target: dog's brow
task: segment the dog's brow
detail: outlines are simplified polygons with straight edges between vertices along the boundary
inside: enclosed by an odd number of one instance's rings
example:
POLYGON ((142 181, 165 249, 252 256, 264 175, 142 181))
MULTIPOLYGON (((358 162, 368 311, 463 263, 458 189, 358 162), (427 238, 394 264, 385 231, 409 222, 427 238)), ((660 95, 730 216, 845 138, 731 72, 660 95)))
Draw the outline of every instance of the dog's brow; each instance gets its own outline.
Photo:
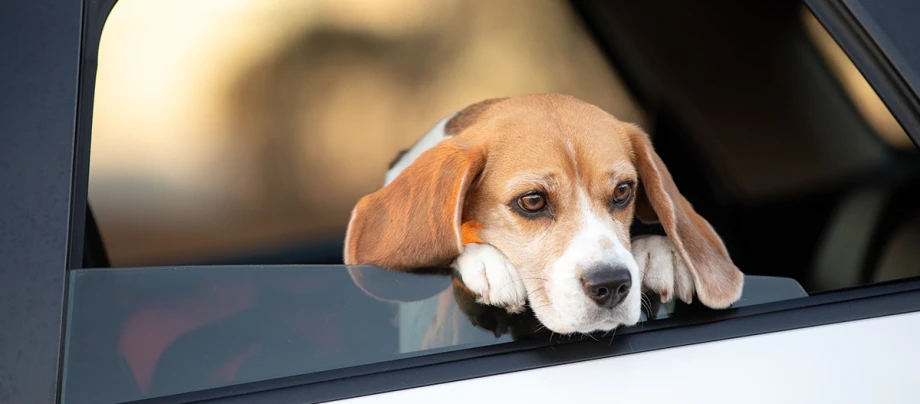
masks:
POLYGON ((626 161, 621 161, 614 164, 610 171, 608 171, 608 178, 613 182, 617 182, 621 180, 626 176, 636 176, 636 170, 634 166, 630 163, 626 161))
POLYGON ((555 177, 552 173, 530 172, 520 174, 510 181, 509 186, 512 189, 516 189, 524 187, 531 187, 536 186, 541 187, 547 191, 552 193, 556 188, 556 182, 555 177))

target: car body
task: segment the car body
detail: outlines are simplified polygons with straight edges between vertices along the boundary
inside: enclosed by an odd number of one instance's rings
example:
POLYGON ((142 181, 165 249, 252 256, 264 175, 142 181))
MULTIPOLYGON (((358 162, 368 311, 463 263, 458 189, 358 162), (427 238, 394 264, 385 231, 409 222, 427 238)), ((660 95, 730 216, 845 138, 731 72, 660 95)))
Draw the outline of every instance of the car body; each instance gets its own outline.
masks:
MULTIPOLYGON (((114 2, 99 0, 35 1, 0 4, 0 48, 6 56, 0 66, 0 360, 0 403, 162 402, 297 403, 343 400, 381 402, 463 402, 471 400, 649 400, 657 402, 916 402, 914 365, 920 357, 912 342, 920 327, 920 274, 902 270, 891 276, 880 273, 886 250, 915 205, 918 157, 882 147, 828 71, 791 22, 801 4, 796 1, 749 3, 710 0, 690 7, 674 2, 571 2, 613 65, 623 72, 635 97, 654 112, 657 147, 687 196, 724 236, 729 249, 748 277, 743 301, 724 311, 674 304, 657 307, 657 318, 609 335, 567 337, 539 332, 528 316, 509 318, 486 307, 466 304, 451 292, 450 274, 410 275, 365 268, 380 279, 382 298, 356 288, 341 266, 325 265, 340 252, 340 244, 301 246, 285 253, 216 258, 207 264, 149 268, 110 268, 87 198, 96 58, 103 25, 114 2), (836 215, 845 215, 851 199, 858 214, 879 217, 864 228, 844 219, 843 235, 865 235, 868 254, 844 240, 834 248, 836 215), (185 325, 149 359, 157 332, 206 306, 215 320, 185 325), (876 214, 864 209, 862 191, 879 185, 887 196, 876 214), (119 303, 139 296, 146 303, 126 309, 119 303), (214 372, 230 366, 237 375, 221 380, 214 372), (756 158, 758 152, 774 153, 768 162, 756 158), (839 269, 855 261, 852 273, 839 269)), ((920 56, 916 42, 920 5, 910 1, 809 1, 804 2, 855 64, 916 146, 920 137, 920 56)))

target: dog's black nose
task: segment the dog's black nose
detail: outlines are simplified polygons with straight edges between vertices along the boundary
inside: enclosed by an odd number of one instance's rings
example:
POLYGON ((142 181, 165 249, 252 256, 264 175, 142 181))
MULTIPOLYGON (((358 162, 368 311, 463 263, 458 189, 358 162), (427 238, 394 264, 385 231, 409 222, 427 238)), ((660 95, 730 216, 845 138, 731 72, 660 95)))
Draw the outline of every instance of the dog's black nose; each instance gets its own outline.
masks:
POLYGON ((630 272, 625 268, 618 266, 605 266, 601 267, 592 268, 583 279, 583 286, 585 294, 600 306, 608 308, 614 307, 625 299, 629 292, 631 287, 632 281, 630 272))

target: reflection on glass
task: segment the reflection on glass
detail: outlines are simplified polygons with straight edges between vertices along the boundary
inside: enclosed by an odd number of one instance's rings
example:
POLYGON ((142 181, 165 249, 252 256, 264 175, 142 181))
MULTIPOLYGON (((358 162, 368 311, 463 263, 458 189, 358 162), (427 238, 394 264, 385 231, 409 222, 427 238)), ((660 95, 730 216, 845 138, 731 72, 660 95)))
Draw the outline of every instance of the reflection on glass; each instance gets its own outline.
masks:
MULTIPOLYGON (((373 267, 317 266, 197 267, 75 270, 71 271, 64 369, 64 402, 110 403, 176 394, 236 384, 321 372, 526 339, 551 343, 551 337, 530 312, 511 316, 502 309, 477 304, 467 289, 447 272, 432 270, 423 274, 398 273, 373 267)), ((777 278, 748 277, 740 306, 805 296, 796 282, 777 278)), ((669 317, 692 306, 650 305, 655 318, 669 317)))

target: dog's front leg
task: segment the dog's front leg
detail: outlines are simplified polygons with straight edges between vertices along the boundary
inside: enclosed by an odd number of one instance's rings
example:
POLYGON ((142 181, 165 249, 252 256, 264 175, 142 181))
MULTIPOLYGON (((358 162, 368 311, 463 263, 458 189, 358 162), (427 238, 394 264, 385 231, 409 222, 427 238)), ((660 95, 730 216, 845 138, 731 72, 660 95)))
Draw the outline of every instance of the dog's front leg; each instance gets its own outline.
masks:
POLYGON ((683 260, 674 248, 670 239, 666 236, 653 235, 636 237, 632 241, 632 253, 642 276, 644 290, 655 292, 659 295, 663 303, 667 303, 675 297, 688 304, 692 302, 694 291, 693 279, 683 260))
POLYGON ((517 270, 505 256, 504 254, 489 244, 480 244, 472 243, 465 246, 463 251, 454 261, 451 266, 458 272, 464 285, 477 295, 477 302, 488 305, 502 307, 511 313, 518 313, 523 311, 526 304, 527 293, 522 280, 517 270))

